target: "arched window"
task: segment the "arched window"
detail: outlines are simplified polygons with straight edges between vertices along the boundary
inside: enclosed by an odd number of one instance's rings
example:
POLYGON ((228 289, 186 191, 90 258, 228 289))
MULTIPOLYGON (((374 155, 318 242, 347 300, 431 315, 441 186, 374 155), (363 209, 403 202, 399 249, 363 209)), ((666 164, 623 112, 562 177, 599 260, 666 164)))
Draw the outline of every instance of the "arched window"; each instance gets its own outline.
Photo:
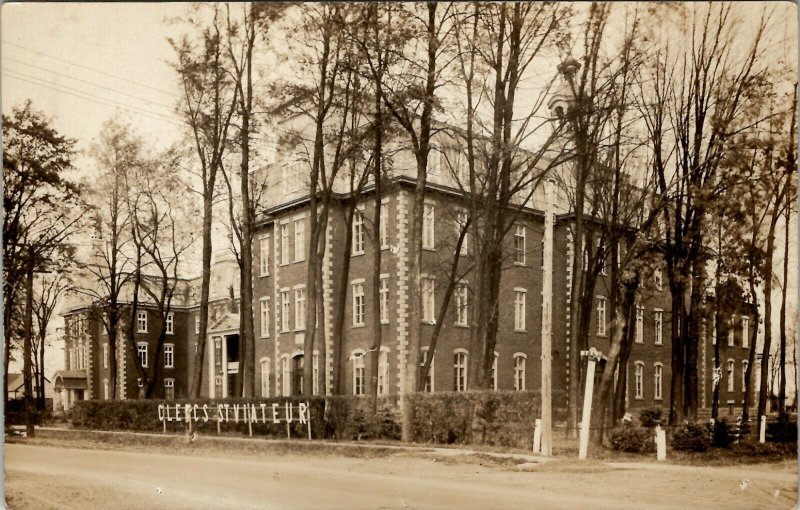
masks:
POLYGON ((261 393, 261 397, 269 397, 270 389, 270 359, 265 357, 260 359, 261 393))
POLYGON ((304 355, 301 353, 295 353, 292 360, 292 395, 304 395, 304 355))
POLYGON ((663 363, 657 362, 654 367, 654 399, 659 400, 663 398, 662 388, 663 382, 663 363))
POLYGON ((525 391, 526 387, 526 360, 527 356, 523 353, 515 353, 514 358, 514 387, 516 391, 525 391))
POLYGON ((644 378, 644 363, 638 360, 635 364, 635 399, 642 399, 644 392, 643 386, 644 378))
POLYGON ((389 370, 389 349, 386 347, 382 347, 380 353, 378 369, 378 395, 388 395, 389 370))
POLYGON ((746 390, 747 386, 747 382, 746 378, 747 370, 749 363, 747 360, 743 360, 742 363, 742 392, 744 393, 746 390))
POLYGON ((353 363, 353 395, 365 395, 365 367, 364 352, 361 348, 353 351, 351 356, 353 363))
POLYGON ((735 386, 734 369, 735 363, 733 359, 729 359, 727 363, 727 391, 732 392, 735 390, 735 386))
POLYGON ((466 350, 458 349, 454 353, 454 391, 465 391, 467 386, 467 366, 468 354, 466 350))

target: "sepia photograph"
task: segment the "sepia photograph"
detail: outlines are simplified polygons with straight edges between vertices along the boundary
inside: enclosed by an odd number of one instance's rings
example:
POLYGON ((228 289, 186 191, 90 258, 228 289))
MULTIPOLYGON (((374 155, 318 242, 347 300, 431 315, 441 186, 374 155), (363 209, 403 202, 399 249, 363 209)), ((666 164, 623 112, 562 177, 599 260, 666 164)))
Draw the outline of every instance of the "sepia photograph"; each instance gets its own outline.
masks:
POLYGON ((798 509, 798 9, 793 2, 505 2, 321 2, 5 2, 0 10, 3 179, 3 499, 11 510, 82 509, 457 509, 798 509))

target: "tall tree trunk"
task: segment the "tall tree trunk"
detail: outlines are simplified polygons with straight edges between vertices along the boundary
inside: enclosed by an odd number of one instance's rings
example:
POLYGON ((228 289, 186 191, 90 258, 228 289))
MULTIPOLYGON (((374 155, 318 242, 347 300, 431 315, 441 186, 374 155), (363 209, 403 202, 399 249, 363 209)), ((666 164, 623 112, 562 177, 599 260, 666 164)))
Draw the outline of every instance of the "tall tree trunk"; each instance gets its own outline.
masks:
POLYGON ((685 380, 684 389, 685 393, 684 410, 685 416, 691 421, 696 421, 698 404, 698 370, 697 366, 698 356, 698 348, 700 340, 701 330, 700 318, 703 299, 705 280, 705 262, 697 261, 692 264, 692 288, 690 298, 690 312, 686 322, 687 333, 686 338, 686 350, 685 380))
POLYGON ((35 253, 32 247, 27 252, 26 283, 25 292, 26 296, 25 303, 24 332, 23 357, 23 367, 24 397, 26 421, 26 429, 27 437, 34 437, 35 432, 34 427, 34 416, 35 410, 33 396, 32 350, 33 330, 32 320, 33 310, 33 278, 35 253))
POLYGON ((214 185, 210 184, 205 184, 203 212, 202 241, 202 267, 201 290, 199 312, 198 345, 195 355, 194 372, 191 387, 191 398, 196 399, 200 397, 203 380, 208 329, 208 323, 211 265, 212 241, 211 233, 212 221, 212 202, 214 185))
POLYGON ((333 334, 333 347, 335 359, 333 370, 333 384, 332 393, 336 395, 342 395, 344 390, 343 377, 347 357, 344 348, 344 327, 346 306, 349 283, 349 274, 352 250, 352 224, 355 211, 355 197, 343 213, 345 218, 344 245, 342 257, 342 267, 337 273, 338 281, 335 287, 338 291, 335 302, 339 304, 335 311, 333 334))
POLYGON ((671 341, 672 345, 671 356, 671 366, 672 372, 670 392, 670 403, 669 424, 673 425, 682 423, 684 416, 684 367, 685 351, 682 332, 684 317, 684 285, 671 276, 670 283, 672 315, 671 320, 671 341))
MULTIPOLYGON (((382 188, 382 157, 383 135, 381 76, 376 81, 375 108, 375 136, 373 152, 374 167, 374 187, 373 234, 372 238, 373 260, 372 294, 373 302, 373 340, 371 364, 371 380, 370 393, 373 397, 373 412, 377 412, 377 403, 381 350, 382 345, 381 300, 380 290, 382 253, 381 248, 381 202, 383 197, 382 188)), ((384 380, 384 386, 389 381, 384 380)), ((377 18, 375 24, 377 29, 377 18)))
POLYGON ((783 279, 781 302, 780 319, 780 381, 778 407, 780 413, 786 413, 786 348, 787 344, 786 325, 787 303, 788 270, 789 260, 789 233, 790 216, 792 204, 791 194, 787 193, 785 219, 784 241, 784 256, 783 279))
POLYGON ((772 301, 771 297, 773 276, 772 273, 776 223, 779 216, 779 205, 782 200, 782 193, 776 200, 771 219, 768 232, 763 274, 764 282, 764 337, 760 375, 760 386, 757 413, 758 418, 766 414, 768 396, 768 378, 770 358, 772 334, 772 301))

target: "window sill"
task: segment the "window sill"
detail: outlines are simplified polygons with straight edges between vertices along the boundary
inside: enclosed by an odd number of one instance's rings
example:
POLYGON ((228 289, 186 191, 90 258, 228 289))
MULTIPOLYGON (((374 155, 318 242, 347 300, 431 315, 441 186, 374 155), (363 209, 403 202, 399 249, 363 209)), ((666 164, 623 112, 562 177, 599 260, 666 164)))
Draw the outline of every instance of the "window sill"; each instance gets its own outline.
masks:
POLYGON ((268 335, 264 336, 260 336, 260 339, 268 339, 271 337, 268 335))
POLYGON ((260 278, 264 278, 269 276, 269 273, 265 273, 267 274, 260 274, 259 276, 260 278))
POLYGON ((644 343, 643 339, 642 341, 640 341, 636 340, 634 343, 639 345, 643 345, 644 343))
POLYGON ((360 323, 362 324, 354 324, 353 323, 352 328, 363 328, 365 327, 365 323, 360 323))
POLYGON ((380 248, 381 251, 389 250, 390 248, 390 246, 389 245, 383 246, 383 244, 380 248))
POLYGON ((295 333, 304 332, 307 330, 303 327, 304 328, 296 328, 294 331, 295 333))
POLYGON ((596 336, 601 338, 605 338, 607 337, 607 333, 602 333, 598 332, 597 334, 596 332, 596 336))
POLYGON ((514 329, 514 332, 517 333, 527 333, 527 330, 525 329, 514 329))
POLYGON ((390 324, 390 321, 388 320, 382 320, 379 322, 383 325, 387 325, 390 324))
POLYGON ((360 251, 362 252, 355 252, 351 253, 351 257, 362 256, 365 254, 365 251, 360 251))
POLYGON ((298 263, 305 262, 305 261, 304 257, 303 259, 297 259, 293 261, 294 264, 298 263))
POLYGON ((663 346, 663 342, 654 342, 654 345, 659 346, 663 346))
POLYGON ((467 329, 470 327, 469 324, 458 323, 454 323, 454 327, 462 328, 467 329))
POLYGON ((427 251, 435 252, 436 250, 436 248, 434 247, 428 247, 424 246, 423 245, 422 250, 427 251))
POLYGON ((642 396, 635 396, 634 399, 637 400, 644 400, 644 397, 642 396))
POLYGON ((165 366, 164 369, 174 369, 174 366, 165 366))
POLYGON ((518 262, 516 261, 512 264, 516 267, 526 267, 526 263, 524 262, 518 262))
POLYGON ((654 400, 657 401, 663 401, 663 397, 654 397, 654 400))
POLYGON ((279 267, 284 267, 290 265, 290 262, 281 262, 279 265, 279 267))

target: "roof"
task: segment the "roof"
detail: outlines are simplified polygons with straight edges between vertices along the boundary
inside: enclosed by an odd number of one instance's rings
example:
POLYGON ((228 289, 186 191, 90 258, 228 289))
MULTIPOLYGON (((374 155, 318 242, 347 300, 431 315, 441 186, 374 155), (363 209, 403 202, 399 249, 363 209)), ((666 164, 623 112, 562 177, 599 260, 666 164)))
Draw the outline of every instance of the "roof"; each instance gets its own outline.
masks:
POLYGON ((58 390, 63 388, 66 389, 87 389, 87 376, 85 371, 81 370, 63 370, 56 372, 54 379, 54 389, 58 390))
POLYGON ((210 332, 238 331, 240 324, 240 314, 226 313, 208 328, 210 332))

